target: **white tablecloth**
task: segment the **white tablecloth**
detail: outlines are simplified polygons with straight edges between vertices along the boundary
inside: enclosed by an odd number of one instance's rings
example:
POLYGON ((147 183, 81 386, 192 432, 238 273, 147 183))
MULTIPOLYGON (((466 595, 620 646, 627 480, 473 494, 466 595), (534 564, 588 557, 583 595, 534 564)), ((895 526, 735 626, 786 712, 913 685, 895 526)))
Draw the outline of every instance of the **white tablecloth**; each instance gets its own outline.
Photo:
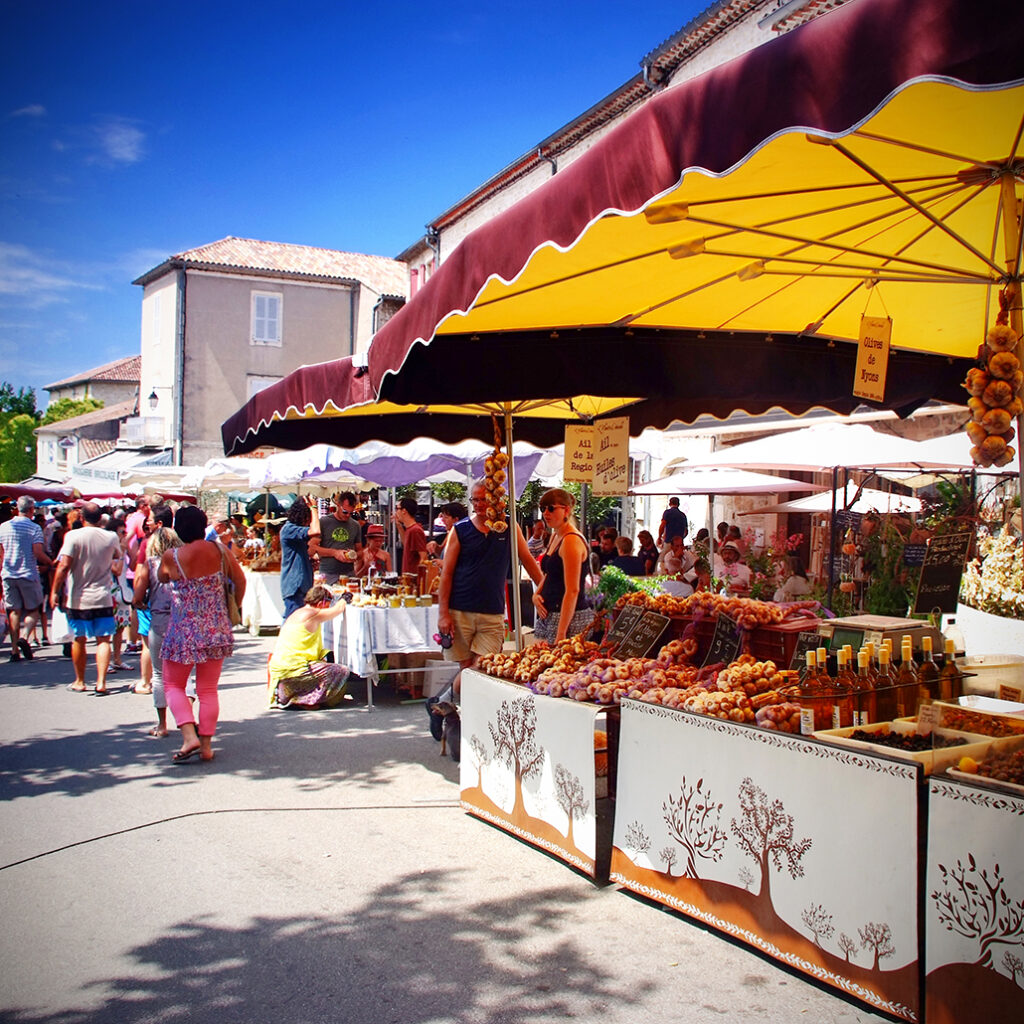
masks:
POLYGON ((437 605, 394 608, 350 607, 343 616, 325 623, 324 644, 334 650, 337 662, 348 667, 357 674, 375 682, 379 676, 375 654, 410 653, 439 650, 432 637, 437 632, 438 614, 437 605))
POLYGON ((246 581, 246 589, 242 604, 242 621, 245 628, 255 637, 261 628, 279 628, 283 623, 284 605, 281 593, 279 572, 255 572, 243 570, 246 581))

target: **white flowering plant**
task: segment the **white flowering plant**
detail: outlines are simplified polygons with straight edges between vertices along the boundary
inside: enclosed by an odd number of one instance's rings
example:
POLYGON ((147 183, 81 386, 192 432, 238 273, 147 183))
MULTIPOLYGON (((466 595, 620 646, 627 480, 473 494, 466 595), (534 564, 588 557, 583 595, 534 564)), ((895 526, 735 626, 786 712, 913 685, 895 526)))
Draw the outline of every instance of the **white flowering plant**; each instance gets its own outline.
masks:
POLYGON ((980 536, 978 542, 979 557, 969 563, 961 581, 960 598, 962 603, 981 611, 1008 618, 1024 619, 1024 562, 1021 539, 1004 529, 998 536, 980 536))

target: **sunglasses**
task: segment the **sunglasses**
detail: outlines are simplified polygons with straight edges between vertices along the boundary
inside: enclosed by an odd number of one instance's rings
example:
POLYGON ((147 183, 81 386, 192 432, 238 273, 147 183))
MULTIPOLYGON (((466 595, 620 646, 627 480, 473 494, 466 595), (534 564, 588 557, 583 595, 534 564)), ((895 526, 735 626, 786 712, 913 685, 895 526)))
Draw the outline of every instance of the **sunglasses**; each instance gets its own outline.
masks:
POLYGON ((539 506, 542 513, 549 513, 559 508, 566 508, 570 506, 551 504, 543 504, 539 506))
POLYGON ((433 640, 440 645, 441 648, 446 649, 451 648, 453 641, 452 635, 447 633, 437 633, 433 635, 433 640))

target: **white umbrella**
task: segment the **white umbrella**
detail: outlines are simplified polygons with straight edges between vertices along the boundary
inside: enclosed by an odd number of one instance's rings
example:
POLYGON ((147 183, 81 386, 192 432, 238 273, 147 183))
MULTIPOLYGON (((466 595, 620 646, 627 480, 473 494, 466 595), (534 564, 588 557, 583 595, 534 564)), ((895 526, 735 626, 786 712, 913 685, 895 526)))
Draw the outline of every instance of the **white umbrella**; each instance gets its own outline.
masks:
MULTIPOLYGON (((841 488, 835 495, 835 507, 862 514, 874 511, 880 513, 891 513, 901 511, 913 513, 921 511, 922 503, 919 499, 863 487, 857 497, 858 485, 851 482, 846 485, 845 493, 841 488)), ((742 515, 788 512, 831 513, 833 506, 833 491, 825 490, 820 493, 802 498, 761 507, 737 514, 742 515)))
POLYGON ((821 486, 789 478, 725 467, 688 468, 631 488, 629 493, 634 496, 691 495, 777 494, 793 491, 813 491, 825 489, 821 486))
POLYGON ((863 424, 826 423, 799 430, 786 432, 724 448, 688 462, 687 466, 729 466, 750 469, 775 469, 818 472, 841 468, 873 469, 883 467, 958 469, 971 467, 966 445, 958 452, 951 448, 941 450, 930 448, 924 443, 880 433, 863 424))

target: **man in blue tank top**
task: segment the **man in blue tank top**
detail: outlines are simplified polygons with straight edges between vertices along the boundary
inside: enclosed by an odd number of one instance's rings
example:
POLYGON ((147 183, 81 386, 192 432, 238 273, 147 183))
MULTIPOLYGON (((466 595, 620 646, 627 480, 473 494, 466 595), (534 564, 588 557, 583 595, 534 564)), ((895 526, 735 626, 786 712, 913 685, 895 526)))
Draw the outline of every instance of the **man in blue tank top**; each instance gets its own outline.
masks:
MULTIPOLYGON (((443 651, 445 660, 458 662, 462 668, 472 667, 483 654, 500 652, 504 641, 505 586, 510 564, 510 539, 512 531, 497 532, 488 528, 483 514, 487 505, 487 491, 481 482, 471 488, 471 514, 453 525, 446 545, 439 586, 438 621, 440 633, 452 635, 452 645, 443 651)), ((516 526, 514 531, 521 563, 534 583, 539 583, 542 575, 539 565, 530 553, 521 530, 516 526)), ((459 693, 461 676, 455 680, 455 694, 459 693)))

